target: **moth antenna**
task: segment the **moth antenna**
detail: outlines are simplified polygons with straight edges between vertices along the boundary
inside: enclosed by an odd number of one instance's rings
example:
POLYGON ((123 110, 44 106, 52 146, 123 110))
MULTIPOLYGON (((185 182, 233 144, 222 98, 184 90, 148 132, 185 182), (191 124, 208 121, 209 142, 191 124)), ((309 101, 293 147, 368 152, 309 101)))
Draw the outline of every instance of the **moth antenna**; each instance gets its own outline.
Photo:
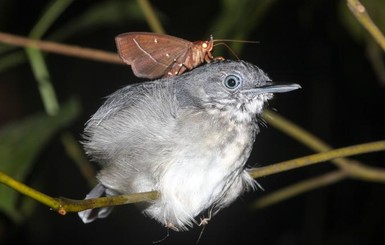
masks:
POLYGON ((221 43, 217 43, 212 46, 223 45, 234 55, 232 56, 236 57, 237 60, 241 60, 239 58, 235 53, 230 47, 231 46, 229 46, 225 43, 223 42, 219 42, 221 43))
MULTIPOLYGON (((259 41, 250 41, 246 40, 230 39, 215 39, 214 42, 218 42, 220 43, 216 43, 212 46, 220 45, 224 45, 233 55, 238 60, 240 60, 238 56, 235 53, 230 47, 230 46, 226 44, 226 42, 230 42, 247 43, 259 43, 259 41)), ((211 37, 212 39, 212 36, 211 37)))
POLYGON ((259 43, 259 41, 252 41, 246 40, 230 39, 216 39, 212 41, 217 42, 231 42, 246 43, 259 43))

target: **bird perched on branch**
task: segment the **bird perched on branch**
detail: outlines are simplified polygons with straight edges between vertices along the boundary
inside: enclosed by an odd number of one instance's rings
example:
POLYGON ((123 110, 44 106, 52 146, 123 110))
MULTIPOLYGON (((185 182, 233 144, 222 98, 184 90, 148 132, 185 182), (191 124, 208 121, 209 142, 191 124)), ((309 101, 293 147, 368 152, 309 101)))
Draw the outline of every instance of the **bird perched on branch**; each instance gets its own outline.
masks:
MULTIPOLYGON (((157 191, 161 194, 157 200, 139 205, 145 214, 170 228, 178 231, 185 230, 203 221, 197 221, 196 217, 207 212, 213 215, 221 209, 227 206, 245 191, 255 188, 255 181, 249 176, 246 162, 252 149, 255 138, 259 130, 258 117, 262 112, 265 102, 273 97, 273 93, 287 92, 300 88, 299 84, 274 85, 263 71, 254 65, 243 61, 234 61, 224 60, 204 65, 182 75, 127 86, 113 93, 87 123, 84 133, 84 149, 91 159, 99 163, 103 167, 97 176, 99 183, 86 198, 152 191, 157 191)), ((86 224, 97 218, 107 217, 112 207, 105 207, 100 209, 84 211, 78 214, 86 224)))

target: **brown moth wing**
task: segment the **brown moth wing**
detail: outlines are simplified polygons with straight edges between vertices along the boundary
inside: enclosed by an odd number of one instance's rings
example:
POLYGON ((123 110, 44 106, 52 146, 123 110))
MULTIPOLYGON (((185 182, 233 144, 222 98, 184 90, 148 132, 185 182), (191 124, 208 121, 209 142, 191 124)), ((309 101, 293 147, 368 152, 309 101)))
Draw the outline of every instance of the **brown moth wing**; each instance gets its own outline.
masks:
POLYGON ((163 76, 168 74, 170 70, 175 69, 180 67, 180 57, 183 57, 187 55, 191 49, 192 43, 186 40, 167 35, 141 32, 122 33, 116 37, 116 44, 118 48, 118 53, 125 63, 132 66, 133 71, 136 76, 152 79, 163 76))

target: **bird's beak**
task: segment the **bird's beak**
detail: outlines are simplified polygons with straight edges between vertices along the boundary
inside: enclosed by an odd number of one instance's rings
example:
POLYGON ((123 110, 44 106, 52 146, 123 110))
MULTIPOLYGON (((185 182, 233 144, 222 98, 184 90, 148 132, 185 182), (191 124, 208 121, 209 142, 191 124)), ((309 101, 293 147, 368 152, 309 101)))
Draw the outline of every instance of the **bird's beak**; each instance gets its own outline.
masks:
POLYGON ((302 87, 298 84, 269 84, 271 85, 266 85, 259 87, 254 88, 254 89, 243 90, 240 92, 245 93, 261 94, 264 93, 281 93, 288 92, 294 90, 299 89, 302 87))

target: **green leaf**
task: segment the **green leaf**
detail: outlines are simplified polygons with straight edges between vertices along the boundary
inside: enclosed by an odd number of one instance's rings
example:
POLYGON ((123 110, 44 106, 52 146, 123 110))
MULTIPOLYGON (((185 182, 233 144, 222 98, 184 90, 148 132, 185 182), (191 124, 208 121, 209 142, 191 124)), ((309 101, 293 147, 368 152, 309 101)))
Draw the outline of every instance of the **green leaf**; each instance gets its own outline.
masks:
MULTIPOLYGON (((41 151, 55 134, 64 128, 69 126, 79 114, 80 110, 80 103, 76 100, 71 100, 64 105, 56 116, 49 116, 45 114, 39 114, 31 116, 21 121, 11 123, 0 129, 0 170, 19 181, 23 182, 33 166, 35 160, 41 151)), ((6 186, 0 185, 0 209, 14 221, 17 222, 22 220, 22 216, 17 209, 17 203, 19 194, 15 191, 6 186)))

